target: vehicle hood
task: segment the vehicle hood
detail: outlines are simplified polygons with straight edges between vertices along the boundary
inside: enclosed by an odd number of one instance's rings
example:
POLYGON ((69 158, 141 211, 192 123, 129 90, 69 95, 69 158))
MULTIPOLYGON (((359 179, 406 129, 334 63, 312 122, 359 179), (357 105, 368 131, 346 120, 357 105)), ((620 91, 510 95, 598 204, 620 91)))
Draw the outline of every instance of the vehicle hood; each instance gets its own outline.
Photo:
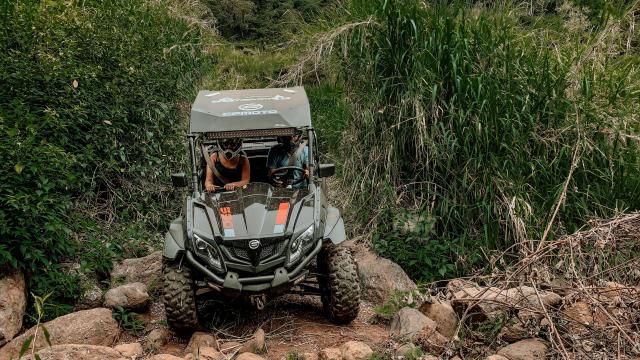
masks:
POLYGON ((289 235, 303 230, 313 223, 313 199, 307 189, 292 189, 276 188, 264 183, 250 183, 244 189, 213 194, 204 194, 200 200, 195 202, 193 208, 194 232, 211 238, 221 238, 225 241, 237 239, 250 239, 289 235))

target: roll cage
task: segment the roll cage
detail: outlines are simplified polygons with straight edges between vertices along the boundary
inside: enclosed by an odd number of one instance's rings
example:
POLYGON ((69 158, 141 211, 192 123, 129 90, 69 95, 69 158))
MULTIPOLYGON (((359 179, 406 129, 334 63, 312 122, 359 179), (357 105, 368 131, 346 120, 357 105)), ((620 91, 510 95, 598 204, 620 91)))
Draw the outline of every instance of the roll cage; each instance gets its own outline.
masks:
POLYGON ((251 173, 250 182, 261 182, 268 183, 267 168, 266 163, 269 150, 277 144, 277 136, 292 136, 296 130, 301 130, 303 134, 303 140, 307 141, 309 160, 309 171, 311 175, 308 180, 309 186, 313 186, 318 159, 316 155, 317 142, 314 129, 309 127, 300 129, 292 128, 265 129, 198 133, 189 133, 187 137, 189 141, 189 152, 191 156, 191 187, 195 194, 203 192, 206 166, 206 161, 202 152, 203 147, 210 154, 217 150, 217 140, 224 138, 243 138, 242 152, 249 158, 251 173))

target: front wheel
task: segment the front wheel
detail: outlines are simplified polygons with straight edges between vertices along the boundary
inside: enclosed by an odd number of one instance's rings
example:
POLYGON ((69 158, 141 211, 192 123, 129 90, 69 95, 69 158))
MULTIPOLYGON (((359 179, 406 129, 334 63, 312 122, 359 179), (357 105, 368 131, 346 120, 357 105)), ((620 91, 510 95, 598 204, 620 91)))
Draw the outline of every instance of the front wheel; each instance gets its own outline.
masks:
POLYGON ((190 269, 179 261, 174 261, 163 258, 163 298, 167 322, 170 328, 180 335, 186 335, 196 330, 198 324, 195 299, 194 283, 190 269))
POLYGON ((321 298, 324 310, 330 320, 338 324, 345 324, 349 323, 357 317, 359 311, 360 295, 360 288, 359 279, 356 266, 350 251, 345 247, 336 247, 331 244, 325 244, 318 258, 318 269, 320 273, 319 282, 321 293, 321 298))

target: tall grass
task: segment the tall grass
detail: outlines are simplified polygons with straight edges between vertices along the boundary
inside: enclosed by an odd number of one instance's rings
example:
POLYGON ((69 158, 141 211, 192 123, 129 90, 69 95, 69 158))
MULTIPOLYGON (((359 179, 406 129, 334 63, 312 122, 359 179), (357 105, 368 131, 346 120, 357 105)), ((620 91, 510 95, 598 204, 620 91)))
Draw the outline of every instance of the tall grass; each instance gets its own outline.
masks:
MULTIPOLYGON (((359 27, 350 33, 342 68, 355 105, 344 143, 344 177, 355 185, 352 198, 358 209, 361 222, 366 223, 373 216, 377 218, 373 244, 383 254, 401 263, 415 279, 430 280, 484 268, 491 250, 505 250, 514 255, 535 251, 539 240, 578 229, 591 217, 605 217, 640 207, 640 160, 637 146, 639 85, 637 69, 639 62, 632 49, 599 49, 593 41, 561 44, 521 27, 512 8, 478 8, 440 3, 426 4, 416 1, 353 1, 350 11, 362 18, 372 16, 377 26, 359 27)), ((599 33, 588 39, 603 40, 599 33)))

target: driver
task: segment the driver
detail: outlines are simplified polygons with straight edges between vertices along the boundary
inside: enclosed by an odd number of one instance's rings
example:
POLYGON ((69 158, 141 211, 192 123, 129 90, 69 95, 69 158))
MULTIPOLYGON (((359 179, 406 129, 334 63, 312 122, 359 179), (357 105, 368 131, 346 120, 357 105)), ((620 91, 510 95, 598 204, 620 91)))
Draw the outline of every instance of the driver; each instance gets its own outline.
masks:
POLYGON ((219 188, 223 188, 226 190, 233 190, 244 186, 249 183, 250 175, 250 170, 249 161, 246 156, 241 155, 242 139, 238 138, 227 138, 218 141, 218 151, 211 154, 206 171, 205 187, 207 191, 211 192, 219 188))
MULTIPOLYGON (((275 170, 282 167, 293 166, 304 169, 304 177, 308 178, 309 174, 308 165, 308 148, 305 141, 302 141, 302 132, 298 130, 293 136, 282 136, 277 138, 278 144, 272 147, 268 153, 267 162, 268 174, 270 178, 275 170)), ((293 171, 293 182, 300 182, 292 187, 297 188, 304 188, 307 181, 299 181, 303 175, 300 171, 293 171)))

